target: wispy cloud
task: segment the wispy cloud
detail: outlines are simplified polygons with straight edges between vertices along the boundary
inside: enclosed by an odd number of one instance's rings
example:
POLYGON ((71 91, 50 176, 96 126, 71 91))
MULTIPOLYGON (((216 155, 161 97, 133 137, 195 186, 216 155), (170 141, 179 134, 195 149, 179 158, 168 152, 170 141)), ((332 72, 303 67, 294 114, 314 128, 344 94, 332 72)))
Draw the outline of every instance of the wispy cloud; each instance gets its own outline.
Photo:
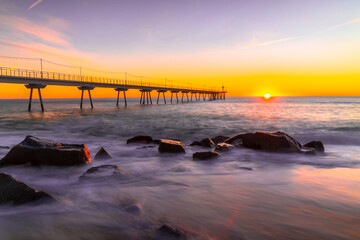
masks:
MULTIPOLYGON (((44 26, 43 24, 39 24, 28 20, 24 18, 11 16, 0 16, 0 21, 7 24, 0 24, 5 28, 6 28, 10 31, 19 33, 25 33, 43 41, 69 48, 70 44, 67 39, 67 36, 61 32, 51 27, 44 26)), ((65 26, 63 23, 60 25, 65 26)))
POLYGON ((248 46, 245 48, 251 48, 255 47, 264 46, 275 44, 288 41, 298 38, 299 37, 288 37, 290 38, 285 38, 272 41, 265 42, 253 45, 248 46))
POLYGON ((347 22, 333 26, 327 29, 316 32, 315 34, 317 34, 333 30, 344 27, 344 26, 351 25, 356 23, 360 23, 360 18, 358 18, 347 22))
POLYGON ((37 0, 36 2, 31 5, 28 9, 30 10, 37 5, 43 1, 41 0, 37 0))

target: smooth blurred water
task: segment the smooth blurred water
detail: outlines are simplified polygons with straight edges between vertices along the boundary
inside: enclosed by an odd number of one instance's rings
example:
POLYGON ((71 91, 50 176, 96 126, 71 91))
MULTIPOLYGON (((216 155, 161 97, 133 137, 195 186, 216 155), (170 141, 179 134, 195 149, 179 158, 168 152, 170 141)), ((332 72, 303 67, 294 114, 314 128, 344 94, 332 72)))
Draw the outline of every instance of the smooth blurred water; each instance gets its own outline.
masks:
MULTIPOLYGON (((57 199, 58 203, 35 206, 0 206, 0 239, 152 239, 155 227, 162 223, 178 226, 190 232, 190 239, 360 239, 360 195, 358 191, 360 187, 360 97, 321 97, 315 98, 276 98, 266 101, 261 98, 229 98, 225 101, 195 102, 180 104, 164 104, 145 106, 138 104, 138 99, 129 99, 129 106, 116 108, 114 99, 94 99, 95 109, 91 110, 89 104, 85 103, 85 109, 79 110, 79 99, 44 100, 46 112, 41 113, 37 102, 33 102, 33 112, 27 112, 27 100, 0 100, 0 146, 12 146, 23 140, 26 135, 33 135, 67 143, 86 143, 93 158, 100 147, 105 147, 114 159, 103 161, 93 161, 92 166, 107 164, 118 164, 121 169, 121 177, 110 177, 79 181, 79 177, 91 166, 72 167, 68 168, 19 166, 1 168, 0 172, 6 172, 37 189, 46 191, 57 199), (297 154, 281 154, 261 152, 240 148, 227 153, 221 153, 221 157, 213 161, 197 162, 192 160, 192 152, 207 149, 186 146, 194 140, 221 135, 229 136, 258 131, 285 131, 303 143, 319 139, 325 143, 326 154, 313 156, 297 154), (136 135, 149 135, 155 138, 181 139, 188 153, 179 155, 157 153, 157 148, 140 148, 144 145, 126 145, 126 139, 136 135), (135 205, 138 211, 128 211, 135 205)), ((0 158, 9 151, 0 147, 0 158)))

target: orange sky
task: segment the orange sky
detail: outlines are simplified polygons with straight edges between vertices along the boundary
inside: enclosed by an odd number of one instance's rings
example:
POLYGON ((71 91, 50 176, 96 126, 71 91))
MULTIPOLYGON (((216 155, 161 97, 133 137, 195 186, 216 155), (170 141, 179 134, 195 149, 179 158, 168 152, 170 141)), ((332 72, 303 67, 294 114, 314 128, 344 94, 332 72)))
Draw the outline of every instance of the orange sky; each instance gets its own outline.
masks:
MULTIPOLYGON (((5 1, 0 11, 0 55, 42 58, 61 64, 107 71, 126 72, 139 76, 146 76, 160 78, 156 83, 162 83, 166 77, 168 83, 194 87, 220 87, 224 84, 228 91, 227 96, 261 96, 267 93, 276 96, 360 96, 360 20, 358 12, 360 4, 340 3, 331 0, 328 7, 298 2, 300 11, 296 11, 289 5, 283 15, 272 15, 269 20, 265 16, 246 14, 239 20, 237 14, 231 12, 231 5, 227 6, 228 16, 204 15, 204 22, 223 23, 217 27, 217 33, 209 26, 194 22, 181 26, 181 19, 175 20, 167 15, 155 22, 151 22, 148 27, 138 27, 145 25, 149 19, 134 18, 133 26, 118 26, 119 22, 106 22, 106 30, 91 25, 92 32, 86 31, 90 27, 85 20, 90 13, 99 9, 84 9, 79 18, 75 21, 68 15, 58 15, 57 12, 49 13, 55 7, 43 2, 28 6, 5 1), (107 27, 114 38, 119 37, 120 44, 112 45, 110 37, 105 38, 107 27), (231 21, 238 21, 240 30, 226 25, 231 21), (160 31, 166 31, 168 40, 164 39, 160 31), (11 9, 21 10, 25 14, 16 14, 11 9), (130 27, 139 29, 131 36, 130 27), (138 36, 140 40, 136 45, 132 45, 138 36), (241 25, 245 20, 250 20, 249 24, 241 25), (122 31, 117 32, 115 27, 122 27, 122 31), (201 39, 211 33, 211 38, 201 39), (88 42, 95 37, 96 43, 88 42), (128 37, 122 33, 129 31, 128 37), (173 25, 165 23, 171 20, 173 25), (82 34, 77 36, 79 28, 82 34)), ((47 86, 43 92, 44 98, 79 98, 80 92, 76 87, 61 87, 47 86)), ((28 98, 29 92, 23 85, 7 84, 0 84, 0 98, 28 98)), ((23 60, 11 60, 0 57, 0 66, 28 69, 39 69, 39 61, 23 60)), ((78 74, 79 69, 45 64, 44 70, 78 74)), ((114 89, 94 89, 93 97, 116 97, 114 89)), ((93 71, 84 71, 85 75, 107 76, 93 71)), ((139 92, 134 90, 128 93, 128 97, 139 97, 139 92)), ((210 4, 207 11, 220 10, 210 4)), ((101 17, 94 14, 94 20, 103 21, 101 17)), ((71 10, 71 6, 64 5, 65 9, 71 10)), ((175 8, 168 11, 179 11, 175 8)), ((190 18, 194 13, 188 13, 190 18)))

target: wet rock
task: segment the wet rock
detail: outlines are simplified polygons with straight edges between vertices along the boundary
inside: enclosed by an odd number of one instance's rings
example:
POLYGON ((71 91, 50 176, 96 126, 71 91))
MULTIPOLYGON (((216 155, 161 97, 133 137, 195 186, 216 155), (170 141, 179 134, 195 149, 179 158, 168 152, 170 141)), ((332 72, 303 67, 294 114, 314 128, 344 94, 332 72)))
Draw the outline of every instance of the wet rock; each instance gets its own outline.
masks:
POLYGON ((0 146, 0 149, 10 149, 10 147, 6 146, 0 146))
POLYGON ((300 150, 300 152, 306 154, 310 154, 314 155, 316 154, 316 150, 315 148, 305 147, 303 146, 300 150))
POLYGON ((36 201, 54 201, 54 198, 45 192, 36 190, 17 180, 11 176, 4 173, 0 173, 0 204, 14 204, 16 205, 28 203, 36 201))
POLYGON ((121 168, 117 165, 112 165, 108 164, 110 165, 103 165, 95 167, 92 167, 85 172, 85 173, 80 176, 80 179, 86 179, 99 178, 112 176, 117 174, 121 174, 120 169, 121 168))
POLYGON ((216 144, 225 142, 226 140, 230 138, 231 137, 223 136, 217 136, 211 139, 211 140, 216 144))
POLYGON ((200 142, 198 141, 194 141, 190 144, 188 145, 190 146, 201 146, 200 142))
POLYGON ((153 148, 157 147, 155 146, 149 145, 151 146, 146 146, 138 147, 135 149, 144 149, 153 148))
POLYGON ((301 144, 293 138, 285 133, 277 131, 275 132, 261 132, 241 134, 229 139, 225 142, 230 144, 240 139, 242 140, 244 147, 261 150, 265 151, 276 152, 301 152, 301 144))
POLYGON ((233 148, 234 146, 233 145, 222 142, 223 143, 218 143, 216 146, 215 151, 230 151, 232 147, 233 148))
POLYGON ((155 235, 161 239, 179 239, 183 240, 187 239, 185 231, 179 228, 178 228, 164 224, 162 226, 158 227, 159 228, 155 231, 155 235))
POLYGON ((193 159, 196 160, 206 160, 218 157, 219 155, 219 153, 212 151, 206 151, 202 152, 197 152, 193 154, 193 159))
POLYGON ((166 139, 162 139, 159 145, 158 151, 164 153, 164 152, 175 153, 185 153, 185 150, 182 143, 183 142, 171 140, 166 139))
POLYGON ((132 138, 127 140, 127 144, 134 143, 146 143, 144 144, 152 143, 153 141, 152 137, 148 136, 136 136, 132 138))
POLYGON ((320 141, 314 141, 307 143, 303 146, 306 147, 314 148, 316 151, 321 152, 325 152, 325 149, 323 143, 320 141))
POLYGON ((142 213, 142 207, 139 205, 137 204, 134 204, 124 207, 124 210, 129 213, 136 215, 141 215, 142 213))
POLYGON ((27 136, 22 142, 12 148, 6 156, 0 161, 0 165, 8 165, 23 164, 30 163, 34 165, 45 165, 66 166, 82 164, 87 164, 91 163, 90 153, 85 144, 65 144, 46 139, 37 138, 32 136, 27 136))
POLYGON ((94 158, 94 160, 105 160, 110 159, 113 157, 102 147, 96 154, 94 158))
POLYGON ((160 139, 156 139, 152 142, 155 144, 160 144, 161 140, 160 139))

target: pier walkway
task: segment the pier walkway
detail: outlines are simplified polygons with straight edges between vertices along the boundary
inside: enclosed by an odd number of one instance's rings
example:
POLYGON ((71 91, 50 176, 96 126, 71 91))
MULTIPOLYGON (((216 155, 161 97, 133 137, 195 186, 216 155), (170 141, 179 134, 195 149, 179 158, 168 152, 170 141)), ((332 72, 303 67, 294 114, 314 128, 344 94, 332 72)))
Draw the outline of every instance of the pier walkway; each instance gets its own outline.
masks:
POLYGON ((47 85, 64 86, 70 86, 77 87, 81 92, 80 109, 83 105, 84 91, 87 91, 90 101, 91 107, 94 108, 90 92, 96 88, 113 88, 117 93, 116 105, 119 105, 120 92, 122 92, 125 106, 127 105, 126 92, 130 89, 140 90, 140 104, 152 104, 152 99, 151 92, 156 91, 157 93, 157 105, 162 97, 165 104, 166 104, 165 92, 171 92, 171 98, 170 103, 173 103, 176 97, 176 103, 180 103, 178 94, 181 93, 181 102, 200 101, 225 99, 226 92, 223 86, 221 89, 209 88, 198 88, 186 86, 167 84, 165 80, 164 84, 141 81, 128 80, 126 72, 122 78, 113 78, 93 76, 78 74, 72 74, 44 71, 42 69, 42 58, 41 61, 41 70, 20 69, 16 67, 0 67, 0 83, 24 84, 26 88, 30 89, 30 93, 28 110, 31 111, 31 105, 33 92, 34 88, 38 90, 39 98, 42 111, 44 111, 44 107, 41 94, 41 89, 44 89, 47 85))

